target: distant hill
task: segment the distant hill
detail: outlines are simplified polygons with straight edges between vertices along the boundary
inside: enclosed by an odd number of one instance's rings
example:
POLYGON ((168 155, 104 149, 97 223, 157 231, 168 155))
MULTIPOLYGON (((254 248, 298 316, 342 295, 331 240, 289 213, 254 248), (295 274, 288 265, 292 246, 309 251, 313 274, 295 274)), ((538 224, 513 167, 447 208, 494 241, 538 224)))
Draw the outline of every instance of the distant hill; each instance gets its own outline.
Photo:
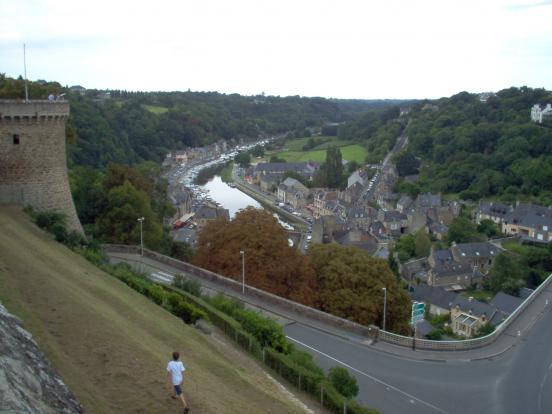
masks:
MULTIPOLYGON (((409 116, 411 121, 407 130, 409 138, 408 152, 421 159, 420 181, 415 186, 417 190, 429 190, 455 194, 464 199, 495 198, 506 200, 526 199, 543 204, 552 204, 552 129, 537 125, 530 120, 531 107, 535 104, 552 103, 552 93, 543 89, 519 88, 512 87, 498 92, 482 102, 478 95, 462 92, 451 97, 415 105, 409 116)), ((408 188, 412 191, 412 185, 408 184, 408 188)))
POLYGON ((2 206, 0 213, 0 299, 10 312, 18 316, 66 383, 89 413, 178 413, 178 403, 170 399, 165 381, 167 360, 173 350, 179 350, 188 368, 184 389, 188 396, 194 413, 258 413, 269 412, 292 413, 300 412, 264 374, 253 361, 249 360, 236 351, 208 338, 114 278, 104 273, 35 227, 26 216, 17 209, 2 206))
MULTIPOLYGON (((290 131, 300 136, 307 127, 321 127, 326 123, 340 123, 351 119, 360 113, 399 104, 404 101, 386 100, 327 99, 319 97, 281 96, 247 96, 214 92, 133 92, 117 90, 103 91, 78 87, 65 88, 56 82, 29 82, 30 99, 45 99, 51 92, 55 95, 65 93, 71 104, 71 115, 68 127, 68 157, 69 165, 87 165, 102 168, 110 162, 130 164, 146 160, 161 161, 165 154, 172 150, 206 145, 221 140, 229 141, 242 139, 251 140, 267 134, 278 134, 290 131)), ((24 98, 24 79, 12 79, 0 73, 0 99, 7 98, 24 98)))

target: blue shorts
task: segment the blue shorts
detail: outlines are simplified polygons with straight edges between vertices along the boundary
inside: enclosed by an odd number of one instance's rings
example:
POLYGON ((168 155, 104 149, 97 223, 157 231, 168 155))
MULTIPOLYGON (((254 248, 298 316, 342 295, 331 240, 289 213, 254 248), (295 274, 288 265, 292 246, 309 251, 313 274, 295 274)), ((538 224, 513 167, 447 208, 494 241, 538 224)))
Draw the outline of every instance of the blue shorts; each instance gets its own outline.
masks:
POLYGON ((182 389, 180 385, 174 385, 174 388, 176 395, 181 395, 182 393, 182 389))

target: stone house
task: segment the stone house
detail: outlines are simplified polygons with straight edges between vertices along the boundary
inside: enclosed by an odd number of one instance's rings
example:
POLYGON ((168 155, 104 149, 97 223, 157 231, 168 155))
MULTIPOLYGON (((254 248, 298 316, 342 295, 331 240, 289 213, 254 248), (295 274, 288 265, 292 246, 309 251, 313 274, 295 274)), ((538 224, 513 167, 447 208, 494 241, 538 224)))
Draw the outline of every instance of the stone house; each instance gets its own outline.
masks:
POLYGON ((368 232, 370 225, 377 214, 377 213, 374 209, 370 207, 364 208, 362 207, 354 206, 346 209, 346 219, 347 223, 350 228, 355 228, 362 229, 368 232))
POLYGON ((502 232, 508 235, 515 235, 520 236, 522 240, 545 244, 552 241, 552 208, 539 206, 530 204, 517 204, 516 208, 511 212, 506 214, 502 223, 502 232))
POLYGON ((450 249, 438 250, 432 249, 428 261, 430 268, 428 275, 428 284, 432 286, 441 286, 453 290, 462 290, 474 285, 480 284, 492 266, 496 257, 501 252, 498 247, 487 242, 480 243, 469 243, 453 244, 450 249))
POLYGON ((222 217, 229 221, 229 210, 218 206, 206 205, 202 205, 195 213, 194 220, 199 227, 205 226, 208 222, 216 219, 222 217))
POLYGON ((314 174, 319 166, 314 163, 287 163, 260 163, 255 166, 253 173, 253 180, 256 184, 260 181, 262 176, 270 175, 280 179, 286 172, 293 172, 298 174, 307 180, 312 181, 314 174))
POLYGON ((306 203, 309 192, 308 188, 294 178, 288 177, 278 187, 278 199, 282 200, 283 202, 292 205, 296 209, 303 207, 306 203))
POLYGON ((260 177, 258 184, 262 191, 268 192, 271 193, 277 188, 279 180, 279 177, 272 175, 264 175, 260 177))
POLYGON ((361 196, 364 190, 363 186, 359 182, 355 182, 345 190, 339 192, 339 199, 343 204, 347 205, 351 205, 355 203, 361 196))
POLYGON ((476 300, 471 297, 467 298, 459 294, 451 292, 439 287, 433 287, 423 284, 419 284, 411 295, 412 300, 425 303, 429 308, 429 315, 438 316, 450 315, 452 331, 456 334, 468 338, 472 337, 481 327, 488 323, 494 324, 493 321, 500 323, 503 319, 495 317, 501 312, 498 309, 491 305, 476 300))
POLYGON ((347 189, 356 183, 357 183, 361 185, 361 187, 364 187, 367 183, 369 178, 368 174, 365 170, 361 169, 359 169, 351 174, 348 178, 347 183, 347 189))
POLYGON ((448 234, 448 227, 444 224, 437 222, 433 222, 426 227, 428 233, 437 239, 437 240, 441 241, 445 240, 448 234))
POLYGON ((395 210, 390 211, 386 211, 380 210, 378 213, 377 219, 382 222, 386 229, 388 234, 394 237, 398 238, 405 233, 408 226, 408 219, 406 215, 395 210))
POLYGON ((399 199, 397 202, 397 211, 401 212, 402 213, 406 213, 408 209, 414 201, 407 195, 403 194, 399 199))

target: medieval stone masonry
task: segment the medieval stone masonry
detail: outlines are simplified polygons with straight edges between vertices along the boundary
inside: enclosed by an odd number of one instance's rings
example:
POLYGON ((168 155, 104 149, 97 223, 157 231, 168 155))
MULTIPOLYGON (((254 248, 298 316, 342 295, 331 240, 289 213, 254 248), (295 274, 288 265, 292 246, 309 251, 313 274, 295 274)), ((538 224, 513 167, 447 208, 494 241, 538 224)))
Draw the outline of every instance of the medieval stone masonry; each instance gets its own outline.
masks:
POLYGON ((65 126, 69 113, 69 103, 65 101, 50 101, 36 100, 30 101, 0 100, 0 204, 8 204, 29 205, 39 212, 53 210, 66 214, 68 228, 84 234, 76 212, 70 190, 67 173, 65 145, 65 126))

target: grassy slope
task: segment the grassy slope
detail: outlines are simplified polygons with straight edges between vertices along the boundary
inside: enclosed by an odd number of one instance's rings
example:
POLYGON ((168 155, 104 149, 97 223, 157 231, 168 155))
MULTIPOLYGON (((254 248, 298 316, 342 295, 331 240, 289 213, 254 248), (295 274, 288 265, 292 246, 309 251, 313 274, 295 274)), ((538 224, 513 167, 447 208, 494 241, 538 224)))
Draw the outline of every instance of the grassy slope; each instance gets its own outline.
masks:
POLYGON ((165 380, 165 369, 168 357, 173 350, 180 350, 189 373, 185 383, 185 394, 189 397, 194 413, 226 413, 299 412, 261 372, 246 370, 235 364, 207 338, 109 275, 105 274, 71 251, 51 240, 49 236, 38 229, 16 208, 0 207, 0 299, 10 311, 22 318, 26 327, 88 412, 95 413, 167 413, 178 412, 179 404, 169 398, 165 380))
POLYGON ((336 138, 338 137, 317 137, 315 138, 327 141, 319 145, 308 151, 303 151, 302 148, 308 142, 309 138, 303 138, 290 140, 286 141, 285 150, 283 151, 268 152, 267 155, 268 160, 272 154, 284 159, 288 162, 306 162, 308 161, 323 162, 326 156, 326 150, 331 144, 340 148, 343 158, 348 161, 356 161, 361 164, 363 164, 367 154, 367 150, 360 145, 351 143, 350 141, 343 141, 336 138))

